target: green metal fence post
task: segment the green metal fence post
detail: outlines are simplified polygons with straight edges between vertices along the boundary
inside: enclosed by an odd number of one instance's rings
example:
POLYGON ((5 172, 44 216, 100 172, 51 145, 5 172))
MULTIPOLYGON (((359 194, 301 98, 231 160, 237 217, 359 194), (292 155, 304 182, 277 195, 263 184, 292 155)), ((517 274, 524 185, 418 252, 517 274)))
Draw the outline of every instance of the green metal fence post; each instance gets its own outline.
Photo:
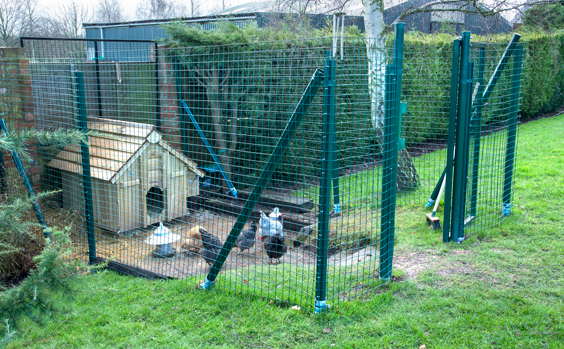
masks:
POLYGON ((397 98, 396 103, 397 122, 396 120, 397 128, 398 151, 405 147, 405 141, 401 137, 402 115, 406 110, 407 106, 405 103, 401 104, 401 96, 403 64, 404 38, 404 31, 405 23, 397 23, 395 26, 394 56, 393 63, 396 69, 397 79, 397 90, 396 94, 397 98))
POLYGON ((395 27, 394 61, 392 65, 386 65, 385 84, 384 115, 383 159, 382 178, 381 230, 380 235, 380 267, 379 275, 381 280, 390 280, 392 277, 393 255, 395 230, 395 212, 397 181, 398 151, 400 139, 399 138, 399 121, 401 117, 400 103, 401 89, 401 75, 403 55, 404 23, 398 23, 395 27))
POLYGON ((337 153, 337 142, 335 136, 335 142, 333 143, 333 147, 332 151, 335 157, 333 163, 332 179, 333 187, 333 214, 337 215, 341 213, 340 197, 339 190, 339 168, 337 153))
MULTIPOLYGON (((103 116, 102 100, 101 83, 100 72, 99 61, 98 42, 96 41, 94 42, 95 54, 95 67, 96 85, 97 95, 98 111, 98 115, 101 119, 103 116)), ((103 41, 101 41, 100 44, 103 45, 103 41)))
POLYGON ((452 206, 451 237, 453 241, 459 242, 463 240, 463 229, 465 201, 464 201, 467 179, 465 176, 467 172, 468 162, 467 163, 468 145, 467 133, 469 120, 468 100, 471 104, 471 91, 469 87, 471 83, 469 56, 470 40, 470 32, 466 31, 462 35, 459 88, 458 109, 456 128, 456 146, 454 158, 454 174, 452 194, 452 206))
MULTIPOLYGON (((317 314, 327 308, 326 297, 328 247, 330 228, 331 200, 331 183, 334 172, 334 145, 336 136, 335 123, 335 60, 330 58, 325 61, 324 68, 324 88, 323 105, 322 128, 322 143, 321 176, 319 198, 318 239, 316 273, 316 288, 315 311, 317 314)), ((329 58, 333 54, 329 52, 329 58)))
POLYGON ((386 69, 385 84, 386 88, 385 97, 383 152, 382 187, 381 221, 380 244, 380 261, 379 270, 380 279, 386 280, 390 280, 392 275, 392 261, 394 230, 394 223, 392 219, 392 213, 396 208, 391 206, 394 201, 395 195, 396 183, 394 173, 397 169, 397 135, 396 114, 394 109, 397 105, 396 101, 397 97, 397 74, 393 65, 387 65, 386 69))
POLYGON ((478 191, 480 151, 481 133, 482 111, 484 102, 483 98, 484 86, 484 73, 486 61, 486 52, 485 48, 480 48, 480 52, 478 66, 478 71, 477 84, 479 84, 476 96, 476 101, 474 102, 475 110, 471 118, 471 135, 474 141, 473 154, 472 183, 470 216, 475 217, 476 215, 478 191))
MULTIPOLYGON (((94 265, 96 258, 96 246, 94 220, 94 213, 92 191, 91 171, 90 164, 89 148, 84 142, 81 145, 82 170, 83 178, 83 185, 85 208, 85 213, 86 227, 89 251, 89 263, 94 265)), ((82 132, 87 133, 88 131, 86 111, 86 104, 83 72, 76 70, 75 75, 77 85, 78 127, 82 132)))
POLYGON ((455 130, 457 111, 458 90, 460 67, 460 56, 461 40, 455 39, 453 45, 452 67, 451 76, 450 98, 449 117, 448 138, 447 153, 447 164, 445 168, 446 183, 445 188, 444 216, 443 219, 443 242, 451 242, 450 229, 451 210, 452 204, 453 170, 454 156, 455 130))
POLYGON ((183 98, 182 97, 182 85, 180 71, 180 66, 178 61, 176 60, 174 64, 175 70, 175 74, 176 88, 178 103, 178 112, 181 135, 181 138, 183 153, 185 156, 189 157, 189 153, 187 135, 186 125, 186 121, 183 104, 182 103, 183 98))
POLYGON ((505 165, 504 187, 502 207, 502 216, 508 216, 511 211, 511 192, 514 163, 516 143, 519 104, 520 88, 522 63, 523 49, 523 45, 517 45, 514 56, 514 60, 512 84, 511 106, 508 123, 507 144, 506 148, 505 165))
POLYGON ((278 142, 254 187, 230 232, 222 248, 204 281, 200 286, 203 289, 209 289, 213 284, 231 250, 249 217, 261 196, 262 193, 276 168, 309 107, 323 80, 323 71, 318 69, 313 75, 311 80, 291 117, 278 142))
POLYGON ((159 74, 159 55, 158 44, 156 41, 154 45, 155 59, 155 72, 154 76, 155 80, 155 89, 156 101, 155 99, 156 117, 155 124, 157 131, 161 132, 161 109, 160 105, 159 74))

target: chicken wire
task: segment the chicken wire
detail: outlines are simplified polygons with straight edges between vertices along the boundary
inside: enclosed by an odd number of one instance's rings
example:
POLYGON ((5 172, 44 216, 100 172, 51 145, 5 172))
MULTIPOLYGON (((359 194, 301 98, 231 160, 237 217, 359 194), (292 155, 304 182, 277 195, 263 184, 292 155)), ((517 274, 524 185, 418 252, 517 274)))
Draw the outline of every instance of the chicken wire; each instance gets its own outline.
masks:
MULTIPOLYGON (((90 137, 89 162, 91 167, 94 228, 88 229, 84 192, 84 153, 78 145, 60 149, 39 149, 40 188, 62 190, 43 205, 47 223, 71 227, 76 254, 81 258, 94 257, 96 262, 109 261, 109 267, 129 274, 202 282, 215 258, 207 244, 222 246, 283 133, 297 109, 308 108, 243 229, 242 236, 251 236, 252 224, 257 224, 256 238, 240 239, 226 259, 215 286, 308 307, 313 306, 319 273, 318 233, 321 197, 330 195, 331 215, 327 229, 326 303, 333 304, 373 291, 387 281, 379 277, 380 263, 391 263, 391 254, 380 257, 382 181, 382 130, 375 130, 372 121, 368 75, 367 42, 363 39, 344 39, 342 59, 335 59, 334 103, 327 97, 328 81, 323 73, 333 47, 331 38, 206 47, 162 48, 146 42, 56 41, 26 39, 24 43, 30 70, 24 73, 32 86, 34 127, 53 130, 79 127, 83 115, 90 131, 101 132, 90 137), (335 109, 334 142, 325 152, 333 151, 335 167, 331 170, 329 194, 321 187, 324 137, 324 105, 335 109), (319 85, 308 106, 300 103, 315 79, 319 85), (267 235, 268 223, 281 228, 281 240, 267 235), (284 250, 273 258, 272 249, 284 250)), ((393 49, 384 49, 377 56, 382 67, 392 62, 393 49)), ((374 84, 373 92, 383 96, 384 86, 374 84)), ((393 237, 384 244, 389 251, 393 245, 393 237)), ((395 105, 389 104, 388 113, 395 114, 395 105)))

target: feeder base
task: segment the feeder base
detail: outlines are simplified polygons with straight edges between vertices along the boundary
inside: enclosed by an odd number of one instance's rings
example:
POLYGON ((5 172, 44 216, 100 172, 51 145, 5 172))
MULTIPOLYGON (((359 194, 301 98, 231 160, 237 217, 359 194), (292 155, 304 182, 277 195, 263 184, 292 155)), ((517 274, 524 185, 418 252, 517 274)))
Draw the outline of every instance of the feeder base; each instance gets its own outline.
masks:
POLYGON ((176 254, 176 250, 175 248, 171 248, 165 252, 158 251, 157 249, 152 251, 152 256, 156 258, 168 258, 172 257, 176 254))

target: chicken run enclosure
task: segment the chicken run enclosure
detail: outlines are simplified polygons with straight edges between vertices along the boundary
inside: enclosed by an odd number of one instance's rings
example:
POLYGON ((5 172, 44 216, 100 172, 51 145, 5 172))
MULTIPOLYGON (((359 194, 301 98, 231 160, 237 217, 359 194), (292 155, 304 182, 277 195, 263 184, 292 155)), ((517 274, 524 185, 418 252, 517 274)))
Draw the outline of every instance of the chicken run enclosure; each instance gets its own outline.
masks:
MULTIPOLYGON (((415 210, 439 200, 443 241, 462 241, 467 234, 498 223, 510 213, 517 133, 523 49, 517 34, 504 45, 472 42, 467 31, 450 46, 404 45, 402 24, 397 26, 393 40, 383 43, 362 38, 320 39, 208 46, 170 47, 147 41, 22 39, 22 47, 1 58, 0 109, 10 131, 27 126, 42 130, 77 129, 89 132, 89 145, 33 146, 33 162, 24 164, 35 191, 59 190, 39 205, 47 225, 70 226, 75 255, 92 263, 107 261, 109 268, 141 277, 189 279, 205 288, 212 286, 282 301, 317 310, 374 291, 391 279, 397 208, 415 210)), ((4 153, 2 181, 13 175, 10 154, 4 153)))

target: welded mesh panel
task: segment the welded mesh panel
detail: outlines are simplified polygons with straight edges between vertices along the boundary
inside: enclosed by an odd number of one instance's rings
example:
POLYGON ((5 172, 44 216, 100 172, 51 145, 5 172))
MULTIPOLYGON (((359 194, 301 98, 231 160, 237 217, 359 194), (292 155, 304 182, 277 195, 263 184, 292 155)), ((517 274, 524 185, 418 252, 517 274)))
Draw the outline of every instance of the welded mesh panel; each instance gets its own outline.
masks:
POLYGON ((452 45, 439 45, 425 44, 417 45, 412 43, 404 48, 404 63, 401 100, 407 104, 407 110, 402 119, 401 130, 401 136, 405 141, 406 150, 400 151, 399 160, 404 162, 398 165, 398 173, 399 181, 403 180, 405 184, 401 189, 398 185, 398 205, 425 205, 437 183, 446 165, 446 151, 448 135, 450 96, 450 91, 452 72, 452 45))
POLYGON ((503 203, 507 200, 510 205, 513 184, 519 119, 520 85, 523 70, 524 56, 523 49, 514 48, 506 50, 508 45, 494 44, 479 45, 471 48, 471 59, 474 63, 474 75, 475 89, 470 132, 470 140, 465 215, 467 222, 465 226, 465 233, 476 232, 499 223, 504 217, 503 203), (492 91, 487 99, 480 99, 479 90, 492 91), (496 70, 503 70, 496 83, 492 78, 496 70), (501 59, 504 53, 512 57, 504 64, 501 59), (517 68, 516 61, 521 63, 521 67, 517 68), (479 75, 484 74, 484 79, 479 75))
MULTIPOLYGON (((515 98, 513 82, 523 77, 513 75, 515 58, 510 59, 487 100, 479 100, 492 77, 508 44, 483 44, 477 43, 472 46, 470 53, 470 61, 474 63, 473 76, 473 101, 468 162, 468 173, 466 203, 467 232, 475 231, 497 224, 502 218, 502 207, 506 177, 506 156, 509 124, 516 122, 519 98, 515 98), (479 115, 477 110, 478 105, 482 105, 479 115)), ((440 186, 439 180, 446 166, 446 151, 448 135, 452 69, 452 45, 437 45, 429 44, 418 46, 412 43, 405 48, 402 93, 402 101, 407 102, 407 111, 403 116, 401 127, 401 134, 406 143, 405 158, 411 160, 417 175, 411 177, 415 187, 400 190, 402 163, 398 163, 398 205, 425 205, 434 189, 440 186)), ((441 209, 444 205, 444 194, 437 214, 442 217, 441 209)), ((515 150, 516 138, 509 140, 515 150)), ((458 67, 455 67, 455 74, 459 74, 458 67)))
POLYGON ((155 124, 159 119, 160 110, 158 96, 157 51, 155 42, 59 40, 23 39, 24 51, 29 58, 34 98, 34 106, 37 127, 43 129, 65 127, 66 111, 75 101, 71 95, 59 96, 55 95, 57 90, 67 90, 71 88, 74 71, 79 70, 84 72, 87 115, 155 124))
MULTIPOLYGON (((88 128, 92 132, 89 150, 95 239, 87 237, 83 169, 85 152, 80 146, 68 146, 63 149, 40 149, 41 188, 62 190, 46 204, 45 214, 49 224, 71 225, 77 255, 86 259, 95 242, 95 258, 110 261, 110 267, 124 272, 152 277, 181 278, 200 283, 209 270, 214 251, 223 245, 263 169, 297 108, 306 108, 300 102, 316 71, 322 69, 332 47, 332 39, 309 40, 206 47, 161 48, 157 51, 148 46, 123 46, 112 52, 110 44, 103 47, 104 56, 113 58, 93 60, 88 45, 72 49, 55 45, 40 49, 35 41, 32 57, 27 75, 33 91, 34 126, 46 129, 77 128, 80 111, 84 106, 88 128), (79 83, 77 72, 82 72, 84 84, 79 83), (83 105, 78 102, 82 93, 86 99, 83 105)), ((315 298, 320 195, 331 195, 332 203, 340 202, 340 213, 334 212, 329 224, 327 275, 327 301, 331 304, 371 291, 382 284, 379 276, 382 144, 383 126, 375 130, 374 113, 384 113, 384 79, 374 79, 371 98, 366 41, 359 39, 345 39, 343 47, 343 59, 337 58, 335 85, 335 159, 331 187, 328 193, 320 188, 323 136, 324 80, 319 81, 320 86, 255 208, 235 248, 229 255, 217 280, 216 286, 312 307, 315 298)), ((371 60, 381 73, 390 61, 391 52, 383 50, 371 60)))

